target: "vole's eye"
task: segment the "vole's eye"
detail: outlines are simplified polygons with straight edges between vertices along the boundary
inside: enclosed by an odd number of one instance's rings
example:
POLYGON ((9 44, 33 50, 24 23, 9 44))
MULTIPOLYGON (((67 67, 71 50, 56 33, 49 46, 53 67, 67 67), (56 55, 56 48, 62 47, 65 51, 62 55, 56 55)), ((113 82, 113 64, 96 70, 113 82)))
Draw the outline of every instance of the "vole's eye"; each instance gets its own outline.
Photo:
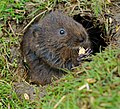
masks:
POLYGON ((66 34, 66 32, 62 27, 59 31, 59 34, 62 35, 66 34))
POLYGON ((65 33, 64 29, 61 29, 60 32, 61 35, 65 34, 65 33))

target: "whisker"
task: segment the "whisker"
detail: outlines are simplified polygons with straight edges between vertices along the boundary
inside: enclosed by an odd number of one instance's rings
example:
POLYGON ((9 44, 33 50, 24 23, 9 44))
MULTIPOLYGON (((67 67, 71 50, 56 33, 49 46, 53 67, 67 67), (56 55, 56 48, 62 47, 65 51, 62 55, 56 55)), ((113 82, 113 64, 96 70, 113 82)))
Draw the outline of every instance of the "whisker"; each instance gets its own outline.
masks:
POLYGON ((96 45, 98 45, 97 42, 96 42, 92 40, 91 41, 92 43, 96 45))

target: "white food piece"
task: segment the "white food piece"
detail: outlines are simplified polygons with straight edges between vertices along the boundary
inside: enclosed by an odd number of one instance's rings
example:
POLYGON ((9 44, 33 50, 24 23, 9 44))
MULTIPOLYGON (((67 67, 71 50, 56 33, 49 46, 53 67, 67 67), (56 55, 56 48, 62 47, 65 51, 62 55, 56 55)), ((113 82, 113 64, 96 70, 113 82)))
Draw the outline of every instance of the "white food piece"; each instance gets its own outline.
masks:
POLYGON ((30 99, 28 94, 26 93, 24 93, 24 96, 25 100, 29 100, 30 99))
POLYGON ((79 47, 79 54, 78 52, 79 55, 84 54, 85 54, 85 49, 83 47, 79 47))

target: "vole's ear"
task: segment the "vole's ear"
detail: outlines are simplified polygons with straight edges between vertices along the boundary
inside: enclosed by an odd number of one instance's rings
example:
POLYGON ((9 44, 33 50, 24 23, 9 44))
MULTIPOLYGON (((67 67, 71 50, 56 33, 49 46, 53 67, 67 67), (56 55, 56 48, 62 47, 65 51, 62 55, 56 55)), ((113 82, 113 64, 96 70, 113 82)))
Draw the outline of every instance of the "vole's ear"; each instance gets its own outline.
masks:
POLYGON ((38 36, 42 33, 42 29, 41 25, 35 24, 32 26, 32 30, 33 32, 32 33, 34 37, 40 37, 38 36))

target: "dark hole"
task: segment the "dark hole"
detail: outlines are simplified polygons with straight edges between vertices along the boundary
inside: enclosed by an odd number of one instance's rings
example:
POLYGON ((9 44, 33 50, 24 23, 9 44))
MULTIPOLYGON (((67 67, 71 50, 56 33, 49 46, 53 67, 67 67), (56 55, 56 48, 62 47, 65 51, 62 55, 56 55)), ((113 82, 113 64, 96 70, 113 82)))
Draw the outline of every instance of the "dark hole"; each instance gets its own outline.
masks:
POLYGON ((104 49, 107 45, 105 41, 105 28, 104 24, 100 24, 100 22, 94 18, 90 18, 89 16, 83 16, 81 17, 80 15, 76 15, 73 17, 74 19, 75 20, 83 25, 85 29, 86 29, 88 34, 90 38, 91 43, 92 43, 93 54, 94 54, 101 51, 101 50, 105 50, 104 49))

